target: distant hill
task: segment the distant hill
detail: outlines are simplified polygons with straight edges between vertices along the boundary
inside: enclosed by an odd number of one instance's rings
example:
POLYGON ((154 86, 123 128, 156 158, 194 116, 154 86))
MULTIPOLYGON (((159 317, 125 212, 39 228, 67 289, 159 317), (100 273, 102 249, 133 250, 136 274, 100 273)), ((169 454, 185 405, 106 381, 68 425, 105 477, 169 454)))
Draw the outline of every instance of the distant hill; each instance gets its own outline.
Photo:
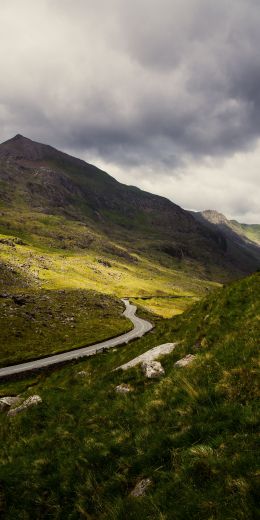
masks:
POLYGON ((218 232, 227 253, 232 257, 236 257, 237 261, 241 266, 250 262, 250 258, 254 257, 259 264, 260 225, 253 225, 241 224, 238 222, 233 220, 229 220, 222 214, 214 210, 206 210, 201 212, 191 212, 191 213, 197 221, 206 226, 213 232, 218 232))
POLYGON ((207 277, 221 279, 221 273, 228 273, 229 277, 252 272, 259 266, 260 255, 258 246, 252 247, 242 235, 234 247, 230 247, 226 232, 226 226, 211 226, 205 217, 199 218, 165 198, 145 192, 135 187, 121 184, 105 172, 90 164, 61 152, 50 146, 34 142, 21 135, 16 136, 0 145, 0 194, 4 225, 5 208, 9 211, 22 214, 26 210, 48 215, 61 215, 66 218, 82 222, 91 230, 102 235, 104 244, 107 239, 117 245, 125 247, 132 251, 176 260, 180 262, 187 261, 195 265, 198 271, 202 270, 207 277))
POLYGON ((259 245, 260 245, 260 224, 249 224, 239 223, 238 221, 234 220, 233 220, 228 221, 234 226, 238 233, 244 236, 253 242, 254 242, 259 245))

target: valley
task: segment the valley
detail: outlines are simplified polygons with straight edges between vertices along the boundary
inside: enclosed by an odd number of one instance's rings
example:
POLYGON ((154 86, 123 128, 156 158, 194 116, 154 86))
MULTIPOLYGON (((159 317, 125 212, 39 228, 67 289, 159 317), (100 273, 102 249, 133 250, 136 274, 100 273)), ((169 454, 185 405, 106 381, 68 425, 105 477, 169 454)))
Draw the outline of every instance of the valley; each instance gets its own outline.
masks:
POLYGON ((213 210, 194 214, 163 198, 120 183, 92 165, 50 147, 18 135, 0 146, 0 327, 1 333, 0 374, 4 367, 64 353, 71 360, 68 364, 0 380, 0 515, 7 520, 63 519, 114 520, 173 520, 172 511, 178 520, 255 520, 257 513, 257 427, 259 419, 257 380, 259 325, 259 254, 258 227, 235 223, 213 210), (155 359, 156 377, 149 377, 140 363, 126 370, 115 370, 152 349, 163 352, 165 346, 168 353, 155 359), (89 357, 74 359, 74 350, 105 342, 114 347, 89 357), (133 338, 135 321, 143 324, 149 322, 154 327, 141 338, 133 338), (117 337, 124 334, 129 343, 119 345, 117 337), (131 312, 124 314, 124 297, 131 312), (137 319, 132 313, 137 305, 137 319))

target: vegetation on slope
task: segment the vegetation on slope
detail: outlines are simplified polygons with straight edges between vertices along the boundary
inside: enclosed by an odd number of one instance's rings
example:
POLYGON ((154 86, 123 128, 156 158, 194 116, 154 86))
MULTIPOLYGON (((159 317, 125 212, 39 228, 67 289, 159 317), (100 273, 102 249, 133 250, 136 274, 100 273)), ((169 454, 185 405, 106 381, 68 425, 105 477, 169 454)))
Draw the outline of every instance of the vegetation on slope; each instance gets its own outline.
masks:
MULTIPOLYGON (((103 293, 116 297, 154 295, 158 297, 172 295, 199 296, 219 284, 198 278, 193 264, 168 258, 163 254, 155 256, 151 253, 146 254, 133 252, 129 247, 119 246, 100 233, 90 229, 81 222, 51 215, 26 211, 21 216, 13 211, 5 212, 0 215, 0 260, 5 268, 1 270, 0 283, 0 291, 8 292, 12 277, 16 281, 13 285, 13 290, 18 292, 26 288, 37 292, 36 299, 40 297, 40 290, 49 290, 49 298, 55 297, 54 291, 69 291, 82 290, 93 291, 97 294, 103 293)), ((164 316, 172 316, 177 311, 177 300, 159 300, 160 304, 154 307, 155 311, 164 316)), ((11 308, 5 317, 5 325, 10 331, 13 327, 11 308)), ((81 332, 75 327, 75 343, 78 343, 78 331, 81 340, 81 332)), ((192 303, 190 299, 182 300, 186 306, 192 303)), ((7 299, 3 303, 6 308, 11 301, 7 299)), ((50 341, 50 353, 54 349, 50 341)), ((37 316, 38 310, 33 313, 37 316)))
POLYGON ((230 220, 233 225, 237 230, 239 232, 252 241, 259 245, 260 245, 260 225, 258 224, 245 224, 238 222, 235 220, 230 220))
POLYGON ((79 290, 75 291, 65 290, 48 291, 43 289, 18 293, 4 293, 4 297, 0 297, 0 313, 1 347, 0 366, 5 366, 57 353, 92 344, 128 331, 132 328, 131 322, 122 316, 124 304, 118 299, 90 291, 79 290))
POLYGON ((254 520, 257 516, 257 453, 256 449, 258 413, 256 380, 259 328, 259 306, 258 293, 260 274, 257 274, 216 291, 180 316, 159 322, 151 334, 124 347, 58 370, 50 375, 42 374, 25 381, 1 384, 1 395, 21 393, 24 397, 39 392, 44 404, 11 418, 1 414, 1 512, 7 520, 22 518, 27 520, 51 518, 123 520, 127 519, 182 520, 254 520), (145 380, 138 367, 125 372, 111 370, 149 348, 164 342, 176 340, 180 342, 172 354, 162 359, 166 374, 160 381, 145 380), (134 498, 129 495, 135 484, 143 477, 151 477, 152 485, 144 498, 134 498), (189 353, 196 354, 195 362, 182 369, 174 367, 174 362, 189 353), (134 391, 126 395, 117 394, 114 387, 121 382, 130 383, 134 391), (83 369, 88 373, 84 379, 76 374, 83 369))

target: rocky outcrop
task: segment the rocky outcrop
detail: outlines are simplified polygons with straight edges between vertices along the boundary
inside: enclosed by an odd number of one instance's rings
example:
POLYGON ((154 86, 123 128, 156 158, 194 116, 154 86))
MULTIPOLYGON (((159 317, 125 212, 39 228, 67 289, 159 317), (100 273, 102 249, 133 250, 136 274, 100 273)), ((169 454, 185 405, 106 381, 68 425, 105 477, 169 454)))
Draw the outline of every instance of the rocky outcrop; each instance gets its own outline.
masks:
POLYGON ((10 409, 7 415, 10 416, 14 416, 32 406, 34 406, 40 404, 42 401, 41 397, 38 395, 33 395, 24 401, 20 406, 10 409))
POLYGON ((119 370, 118 369, 126 370, 137 365, 141 363, 147 363, 156 359, 160 356, 166 355, 171 353, 174 349, 176 347, 177 343, 167 343, 154 347, 143 354, 122 365, 115 370, 119 370))
POLYGON ((165 373, 164 369, 159 361, 151 361, 146 363, 142 363, 142 370, 145 376, 150 379, 151 378, 158 378, 164 375, 165 373))
POLYGON ((186 356, 175 363, 174 366, 179 367, 183 367, 188 365, 194 360, 196 356, 191 354, 186 355, 186 356))
POLYGON ((8 396, 6 397, 0 398, 0 413, 9 409, 13 406, 15 405, 19 406, 22 401, 22 399, 18 396, 8 396))
POLYGON ((137 483, 135 487, 130 494, 130 496, 135 497, 141 497, 145 495, 148 489, 152 484, 152 482, 150 478, 145 478, 147 479, 143 479, 137 483))

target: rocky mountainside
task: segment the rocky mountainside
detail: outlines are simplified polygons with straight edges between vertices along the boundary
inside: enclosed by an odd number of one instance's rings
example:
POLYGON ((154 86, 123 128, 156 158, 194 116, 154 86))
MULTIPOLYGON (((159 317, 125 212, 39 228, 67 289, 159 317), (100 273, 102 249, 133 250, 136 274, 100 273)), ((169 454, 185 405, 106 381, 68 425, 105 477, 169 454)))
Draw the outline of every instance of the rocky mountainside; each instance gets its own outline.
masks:
POLYGON ((228 220, 224 215, 214 210, 206 210, 202 212, 191 212, 197 221, 207 226, 210 230, 219 232, 224 239, 226 252, 232 256, 237 258, 241 265, 245 263, 250 262, 252 257, 259 263, 260 257, 260 252, 259 243, 252 233, 250 234, 251 226, 239 223, 235 221, 228 220))
POLYGON ((185 259, 197 262, 210 270, 211 263, 222 269, 235 275, 252 272, 258 267, 260 255, 257 248, 252 250, 241 237, 235 248, 228 247, 226 234, 222 228, 210 225, 206 219, 196 217, 165 198, 145 192, 135 187, 123 185, 104 172, 92 165, 57 150, 50 146, 34 142, 18 134, 17 136, 0 145, 0 187, 1 209, 4 213, 6 208, 16 211, 31 210, 49 215, 59 215, 85 223, 91 229, 97 230, 120 244, 128 244, 131 249, 163 254, 181 261, 185 259))

